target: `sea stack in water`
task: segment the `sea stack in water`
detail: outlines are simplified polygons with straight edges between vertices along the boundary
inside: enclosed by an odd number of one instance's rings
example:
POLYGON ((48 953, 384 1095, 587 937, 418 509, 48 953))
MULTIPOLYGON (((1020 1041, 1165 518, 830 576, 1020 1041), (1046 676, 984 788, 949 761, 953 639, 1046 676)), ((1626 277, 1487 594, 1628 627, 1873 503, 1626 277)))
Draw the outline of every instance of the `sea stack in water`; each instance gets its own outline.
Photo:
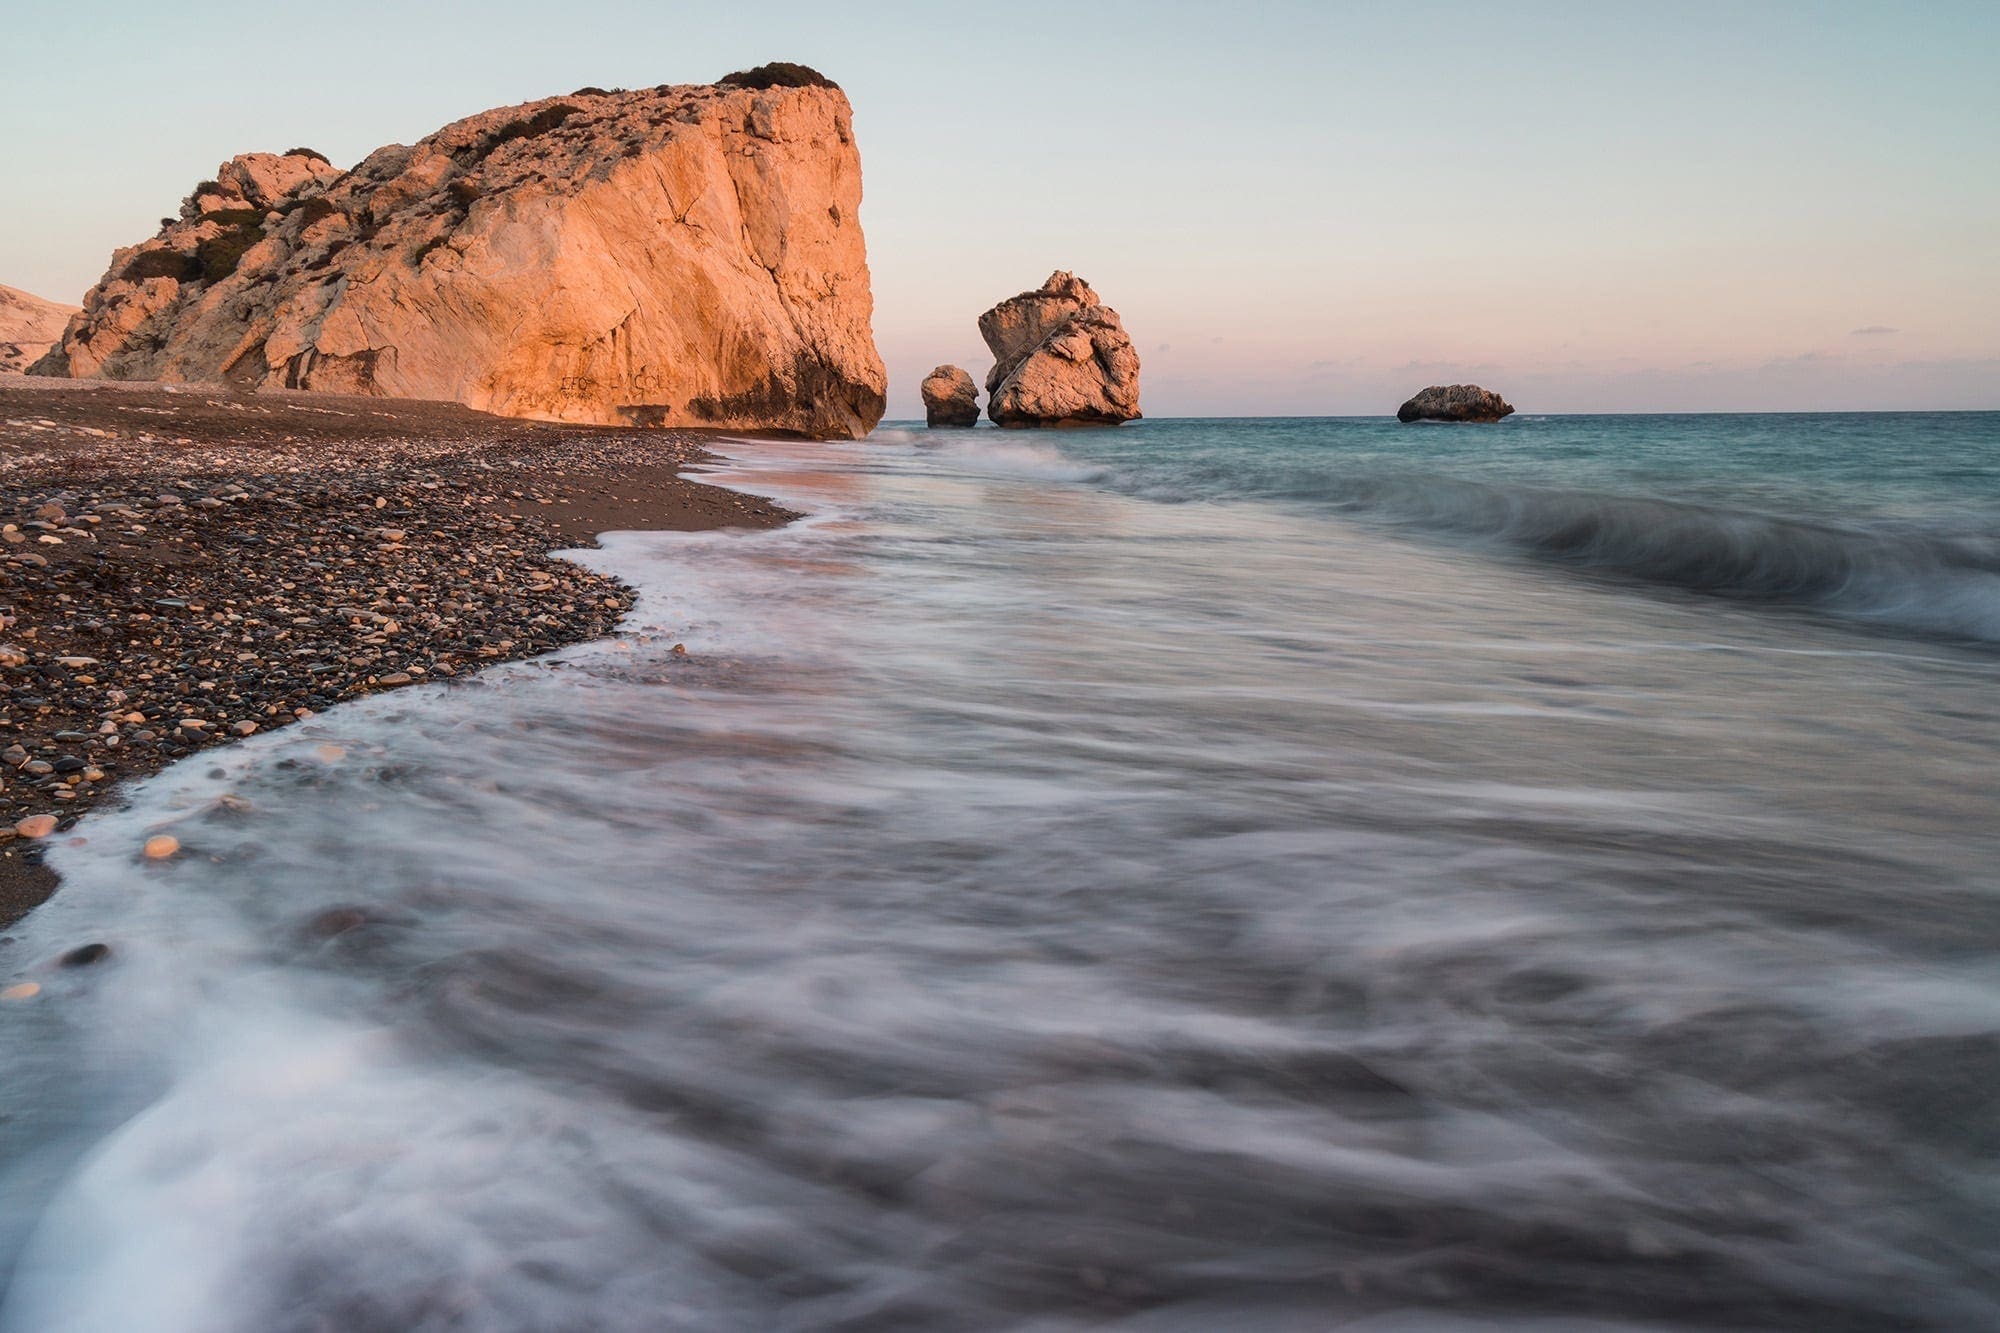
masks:
POLYGON ((1139 358, 1115 311, 1103 305, 1089 285, 1069 272, 1058 271, 1039 289, 1005 300, 980 317, 978 329, 996 360, 986 379, 989 417, 1003 427, 1044 427, 1112 425, 1139 418, 1139 358))
POLYGON ((930 427, 970 427, 976 424, 979 414, 976 385, 967 371, 954 365, 940 365, 920 385, 927 423, 930 427))
POLYGON ((62 334, 65 324, 77 311, 77 307, 52 302, 0 284, 0 372, 19 372, 43 356, 62 334))
POLYGON ((134 380, 215 381, 462 402, 498 414, 574 422, 776 430, 818 437, 861 437, 880 419, 887 380, 871 336, 872 300, 858 213, 862 180, 848 102, 837 87, 803 66, 776 65, 732 75, 717 83, 610 92, 595 89, 471 116, 411 146, 389 145, 343 173, 309 150, 235 157, 195 190, 154 238, 122 251, 35 373, 134 380))
POLYGON ((1397 412, 1398 420, 1405 423, 1422 420, 1450 422, 1496 423, 1516 410, 1497 394, 1474 385, 1429 386, 1403 404, 1397 412))

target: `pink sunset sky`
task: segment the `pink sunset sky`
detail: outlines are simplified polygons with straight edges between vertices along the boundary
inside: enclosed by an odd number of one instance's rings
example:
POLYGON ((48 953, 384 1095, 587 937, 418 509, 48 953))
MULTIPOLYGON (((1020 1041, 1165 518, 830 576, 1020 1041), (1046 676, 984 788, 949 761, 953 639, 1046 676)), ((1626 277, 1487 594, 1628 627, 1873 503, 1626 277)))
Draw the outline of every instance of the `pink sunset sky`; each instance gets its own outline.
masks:
POLYGON ((703 81, 770 58, 809 62, 841 83, 854 103, 867 189, 864 214, 892 417, 918 416, 917 381, 940 361, 984 371, 976 314, 1061 267, 1078 271, 1121 313, 1142 353, 1148 415, 1384 414, 1425 383, 1478 380, 1530 412, 2000 408, 2000 86, 1987 63, 2000 41, 2000 8, 1989 4, 1133 4, 711 4, 389 5, 363 0, 309 33, 262 5, 203 5, 200 21, 140 3, 79 3, 9 21, 10 89, 18 123, 0 179, 0 282, 73 302, 101 272, 113 246, 135 242, 229 154, 309 144, 345 166, 383 142, 411 141, 459 115, 578 87, 703 81))

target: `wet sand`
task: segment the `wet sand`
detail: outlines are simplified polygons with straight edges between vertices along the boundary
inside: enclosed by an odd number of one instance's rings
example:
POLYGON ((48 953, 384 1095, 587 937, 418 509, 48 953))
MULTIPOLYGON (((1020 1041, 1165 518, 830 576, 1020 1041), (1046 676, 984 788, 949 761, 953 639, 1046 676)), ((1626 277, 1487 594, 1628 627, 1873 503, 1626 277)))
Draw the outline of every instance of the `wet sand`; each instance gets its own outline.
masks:
POLYGON ((680 468, 704 456, 699 434, 509 421, 453 405, 315 394, 252 394, 221 387, 112 384, 0 375, 0 928, 13 922, 56 887, 40 851, 119 784, 202 749, 297 720, 349 697, 460 674, 609 633, 631 601, 627 588, 548 554, 620 529, 686 530, 777 526, 792 517, 777 506, 681 478, 680 468))

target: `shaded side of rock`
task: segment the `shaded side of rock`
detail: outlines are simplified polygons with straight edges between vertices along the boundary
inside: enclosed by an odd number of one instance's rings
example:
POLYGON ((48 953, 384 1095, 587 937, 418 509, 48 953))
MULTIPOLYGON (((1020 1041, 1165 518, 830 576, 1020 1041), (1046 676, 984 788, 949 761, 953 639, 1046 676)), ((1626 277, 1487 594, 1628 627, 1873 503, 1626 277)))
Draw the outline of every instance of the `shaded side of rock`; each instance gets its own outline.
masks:
POLYGON ((62 335, 66 324, 78 311, 77 307, 46 300, 15 288, 0 285, 0 372, 20 372, 46 354, 62 335))
POLYGON ((979 416, 976 385, 968 371, 954 365, 940 365, 920 385, 928 424, 932 427, 970 427, 976 424, 979 416))
POLYGON ((153 238, 121 251, 35 374, 198 383, 202 381, 450 401, 505 415, 576 423, 770 430, 820 437, 861 437, 885 408, 886 376, 871 333, 872 299, 858 212, 862 183, 849 106, 839 88, 788 68, 737 75, 741 82, 578 94, 485 112, 445 127, 412 146, 387 145, 345 173, 307 151, 234 157, 198 187, 153 238))
POLYGON ((1496 394, 1475 385, 1429 386, 1401 405, 1397 413, 1398 420, 1405 423, 1421 420, 1488 423, 1496 422, 1513 413, 1515 409, 1496 394))

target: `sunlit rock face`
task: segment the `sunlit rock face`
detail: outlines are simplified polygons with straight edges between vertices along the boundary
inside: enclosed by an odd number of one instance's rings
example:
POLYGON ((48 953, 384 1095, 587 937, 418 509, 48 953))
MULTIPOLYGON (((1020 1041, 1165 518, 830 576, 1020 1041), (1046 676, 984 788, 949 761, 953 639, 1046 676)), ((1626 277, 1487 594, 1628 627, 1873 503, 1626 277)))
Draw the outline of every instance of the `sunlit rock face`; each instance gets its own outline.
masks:
POLYGON ((67 321, 76 311, 76 307, 49 301, 17 289, 0 285, 0 372, 19 372, 42 356, 61 335, 67 321))
POLYGON ((1516 410, 1497 394, 1474 385, 1429 386, 1403 404, 1397 414, 1399 421, 1406 423, 1420 420, 1486 423, 1497 422, 1516 410))
POLYGON ((861 437, 881 418, 887 377, 871 336, 872 298, 858 211, 863 183, 848 101, 838 88, 799 66, 767 66, 708 85, 578 93, 481 113, 408 146, 385 146, 345 173, 308 150, 237 156, 196 189, 153 238, 121 251, 35 373, 137 380, 208 381, 447 400, 506 415, 588 423, 777 430, 817 437, 861 437))
POLYGON ((989 417, 1006 427, 1112 425, 1139 418, 1139 358, 1116 312, 1103 304, 1088 284, 1071 273, 1059 270, 1039 289, 1005 300, 979 317, 979 330, 996 360, 986 378, 989 417))
POLYGON ((941 365, 922 381, 921 394, 925 407, 927 425, 933 427, 970 427, 976 424, 979 414, 976 385, 967 371, 954 365, 941 365))

